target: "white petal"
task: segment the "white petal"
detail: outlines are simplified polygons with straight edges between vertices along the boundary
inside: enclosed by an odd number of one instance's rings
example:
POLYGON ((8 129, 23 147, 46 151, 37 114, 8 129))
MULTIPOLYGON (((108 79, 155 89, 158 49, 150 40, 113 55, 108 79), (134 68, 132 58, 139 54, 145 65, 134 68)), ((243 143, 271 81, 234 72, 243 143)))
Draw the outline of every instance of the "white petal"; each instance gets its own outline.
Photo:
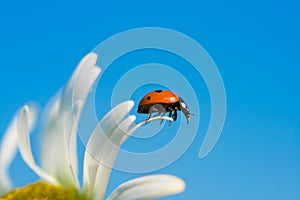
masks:
POLYGON ((63 152, 64 148, 64 141, 63 128, 62 124, 63 124, 62 119, 59 114, 61 94, 61 92, 59 92, 49 101, 43 113, 42 126, 41 155, 42 167, 49 173, 56 176, 58 168, 65 159, 66 161, 66 156, 63 152))
POLYGON ((61 106, 61 110, 62 112, 69 108, 72 103, 78 100, 80 100, 84 103, 87 95, 100 73, 101 69, 100 68, 96 66, 97 57, 98 57, 96 53, 89 53, 82 59, 76 68, 76 69, 68 82, 65 86, 62 95, 61 106))
MULTIPOLYGON (((15 116, 13 120, 10 124, 4 135, 4 136, 0 145, 0 175, 1 173, 0 180, 0 195, 4 193, 9 191, 12 187, 11 181, 8 173, 8 169, 16 154, 18 149, 17 130, 17 119, 20 112, 21 111, 18 111, 15 116)), ((30 113, 30 120, 29 124, 33 125, 35 120, 35 115, 32 111, 32 113, 30 113)), ((33 103, 31 106, 35 106, 33 103)))
POLYGON ((17 117, 15 116, 13 120, 9 126, 2 140, 0 147, 0 175, 1 173, 0 180, 0 195, 7 192, 11 190, 12 186, 10 178, 8 174, 8 169, 17 152, 17 132, 16 134, 17 128, 17 117))
POLYGON ((133 114, 127 118, 117 127, 115 129, 109 140, 105 145, 103 150, 103 156, 101 157, 102 163, 110 167, 114 166, 113 165, 118 152, 117 151, 115 155, 113 150, 114 150, 118 151, 121 145, 136 131, 138 127, 136 126, 135 125, 132 129, 131 126, 136 118, 133 114))
POLYGON ((80 114, 80 112, 82 108, 82 103, 81 101, 77 101, 72 107, 73 108, 69 111, 67 117, 66 115, 66 120, 70 121, 65 123, 66 124, 64 132, 65 151, 67 152, 67 163, 69 167, 69 170, 65 173, 71 172, 70 178, 72 178, 72 182, 75 183, 76 188, 79 188, 78 172, 77 153, 77 129, 78 125, 77 124, 79 120, 80 114))
POLYGON ((80 108, 75 104, 62 114, 60 111, 60 96, 56 95, 49 103, 46 107, 44 115, 43 124, 41 148, 42 148, 41 155, 43 168, 50 174, 55 177, 65 187, 79 187, 78 182, 75 176, 78 172, 77 167, 77 161, 76 138, 71 131, 73 128, 75 132, 77 128, 77 121, 79 117, 80 113, 81 105, 80 108))
POLYGON ((141 126, 152 121, 159 120, 166 120, 170 121, 170 123, 174 121, 174 119, 170 117, 164 116, 155 116, 157 117, 152 117, 139 123, 138 126, 141 126))
POLYGON ((100 159, 100 164, 98 168, 95 180, 93 191, 94 196, 93 196, 95 200, 103 199, 109 180, 113 165, 118 154, 121 143, 123 137, 129 137, 129 131, 131 124, 135 121, 136 117, 132 115, 127 118, 117 127, 115 129, 113 133, 109 139, 104 145, 102 156, 100 159))
POLYGON ((44 158, 43 164, 49 173, 53 174, 62 182, 64 186, 72 186, 79 187, 77 178, 78 173, 77 160, 76 132, 79 119, 83 106, 77 107, 76 116, 74 119, 74 109, 73 107, 75 102, 79 102, 83 105, 88 94, 93 84, 96 80, 101 70, 101 69, 95 66, 97 59, 97 54, 91 53, 86 56, 81 61, 60 95, 58 95, 50 107, 54 107, 47 110, 51 110, 54 111, 48 114, 54 117, 47 117, 45 122, 46 122, 44 130, 43 143, 42 142, 43 149, 42 153, 44 158), (48 152, 50 148, 52 152, 48 152), (71 132, 67 130, 72 130, 71 132))
POLYGON ((9 175, 8 177, 8 172, 9 171, 0 169, 1 176, 0 177, 0 196, 8 192, 12 189, 12 185, 9 175))
POLYGON ((184 181, 177 177, 169 175, 154 175, 150 176, 147 176, 131 180, 122 184, 109 196, 107 200, 127 200, 148 199, 153 199, 174 194, 180 193, 185 190, 185 185, 184 181))
POLYGON ((77 123, 79 119, 82 106, 82 102, 78 101, 72 106, 70 108, 64 115, 60 115, 59 105, 60 97, 61 96, 57 95, 50 102, 46 109, 46 115, 44 118, 44 122, 45 122, 42 139, 42 150, 41 154, 42 162, 44 169, 50 174, 56 177, 59 181, 64 187, 72 187, 79 188, 78 176, 77 178, 78 169, 76 145, 76 139, 77 123))
POLYGON ((127 101, 118 105, 114 108, 108 113, 103 118, 98 124, 94 131, 90 137, 87 145, 84 160, 84 188, 88 191, 85 191, 89 194, 91 194, 95 184, 95 179, 98 169, 99 164, 99 160, 103 157, 105 148, 105 144, 110 141, 109 139, 113 133, 115 129, 122 120, 132 108, 135 102, 131 101, 127 101))
POLYGON ((21 110, 18 117, 17 122, 17 128, 18 142, 21 155, 23 159, 32 170, 43 179, 53 184, 58 185, 58 181, 53 177, 48 174, 39 167, 36 164, 33 157, 31 147, 30 145, 29 132, 33 125, 35 116, 36 114, 34 109, 27 106, 24 106, 21 110))

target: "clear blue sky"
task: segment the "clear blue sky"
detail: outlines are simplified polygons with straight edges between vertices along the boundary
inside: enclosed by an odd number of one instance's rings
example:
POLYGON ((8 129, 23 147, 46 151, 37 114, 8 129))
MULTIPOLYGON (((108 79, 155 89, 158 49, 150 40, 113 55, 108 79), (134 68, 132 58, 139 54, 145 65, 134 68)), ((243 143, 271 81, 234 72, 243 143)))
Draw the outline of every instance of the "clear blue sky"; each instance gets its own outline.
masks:
MULTIPOLYGON (((0 6, 0 94, 0 136, 5 130, 15 111, 27 101, 37 101, 42 105, 66 82, 80 59, 102 41, 119 32, 138 27, 152 26, 170 28, 181 32, 193 38, 203 46, 217 64, 226 88, 227 100, 227 112, 226 123, 220 139, 213 151, 203 160, 198 160, 198 152, 202 142, 204 130, 200 129, 195 141, 184 155, 169 167, 152 173, 172 173, 182 178, 188 183, 185 193, 164 199, 246 200, 261 199, 267 200, 300 199, 299 189, 300 185, 300 96, 299 92, 300 52, 299 2, 290 0, 284 1, 256 0, 247 2, 237 1, 185 1, 178 3, 171 1, 118 1, 107 2, 95 1, 53 1, 45 3, 30 1, 1 1, 0 6)), ((14 180, 17 186, 37 179, 19 158, 12 167, 14 180)), ((108 193, 123 181, 145 174, 129 174, 114 171, 112 177, 108 193)), ((200 114, 204 121, 204 129, 207 125, 204 120, 210 116, 205 116, 209 111, 208 93, 201 103, 205 112, 200 114)), ((161 140, 155 140, 155 145, 148 147, 153 149, 161 140)), ((32 145, 37 149, 37 138, 32 145)), ((173 134, 170 130, 164 134, 173 134)))

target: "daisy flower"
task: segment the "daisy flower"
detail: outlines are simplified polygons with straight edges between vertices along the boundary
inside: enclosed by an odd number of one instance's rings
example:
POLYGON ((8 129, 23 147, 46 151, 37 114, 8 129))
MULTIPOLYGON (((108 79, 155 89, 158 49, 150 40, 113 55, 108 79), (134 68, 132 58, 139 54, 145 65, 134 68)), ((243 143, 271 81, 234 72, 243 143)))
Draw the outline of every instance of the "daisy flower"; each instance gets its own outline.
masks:
MULTIPOLYGON (((17 199, 73 199, 100 200, 104 199, 105 194, 112 168, 120 147, 140 126, 150 121, 149 120, 138 124, 134 125, 135 115, 127 116, 134 105, 134 101, 126 101, 121 103, 115 107, 100 120, 89 138, 85 151, 83 167, 83 183, 81 187, 78 176, 77 141, 77 128, 83 107, 88 94, 100 73, 101 69, 96 66, 97 54, 91 53, 82 59, 68 82, 48 104, 45 109, 42 123, 41 140, 41 165, 37 164, 32 151, 30 141, 30 134, 37 120, 37 109, 35 105, 31 104, 24 105, 16 114, 2 139, 0 146, 0 196, 0 200, 17 199), (11 180, 8 171, 11 164, 18 150, 26 163, 41 179, 41 181, 21 188, 13 189, 11 180)), ((107 198, 109 200, 115 200, 120 199, 124 200, 137 199, 153 199, 182 192, 185 187, 184 181, 177 177, 170 175, 153 175, 137 178, 124 183, 115 189, 107 198)), ((166 117, 156 117, 150 120, 159 120, 165 119, 171 120, 166 117)))

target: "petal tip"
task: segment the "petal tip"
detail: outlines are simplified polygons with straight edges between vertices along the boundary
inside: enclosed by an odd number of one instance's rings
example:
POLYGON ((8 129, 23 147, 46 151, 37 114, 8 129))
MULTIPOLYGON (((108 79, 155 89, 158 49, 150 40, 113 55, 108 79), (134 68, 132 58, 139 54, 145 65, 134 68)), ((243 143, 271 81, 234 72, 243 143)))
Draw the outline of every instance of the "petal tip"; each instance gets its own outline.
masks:
POLYGON ((128 107, 130 107, 131 110, 135 104, 133 100, 129 100, 127 101, 128 107))
POLYGON ((29 111, 29 106, 28 105, 24 105, 21 109, 21 113, 23 114, 27 114, 29 111))
POLYGON ((158 175, 156 176, 161 176, 161 180, 162 179, 166 178, 164 179, 166 180, 170 183, 173 183, 174 188, 173 189, 177 191, 179 193, 185 190, 186 186, 185 181, 182 179, 176 176, 172 175, 158 175))
POLYGON ((84 58, 85 59, 97 60, 98 56, 99 55, 94 52, 91 52, 87 54, 84 58))
POLYGON ((184 180, 180 179, 181 178, 176 177, 177 181, 176 179, 177 183, 177 188, 179 193, 184 191, 186 187, 186 182, 185 184, 184 180))

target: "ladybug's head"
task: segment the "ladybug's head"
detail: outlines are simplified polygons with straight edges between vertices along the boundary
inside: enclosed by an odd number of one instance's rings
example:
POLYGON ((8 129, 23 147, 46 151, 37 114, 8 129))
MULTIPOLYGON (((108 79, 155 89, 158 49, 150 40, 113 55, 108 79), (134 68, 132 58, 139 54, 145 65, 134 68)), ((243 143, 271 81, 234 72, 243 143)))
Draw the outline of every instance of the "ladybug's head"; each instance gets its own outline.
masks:
POLYGON ((190 110, 186 103, 183 99, 179 97, 180 110, 182 111, 185 116, 187 120, 187 123, 189 123, 189 118, 190 120, 191 116, 190 110))

